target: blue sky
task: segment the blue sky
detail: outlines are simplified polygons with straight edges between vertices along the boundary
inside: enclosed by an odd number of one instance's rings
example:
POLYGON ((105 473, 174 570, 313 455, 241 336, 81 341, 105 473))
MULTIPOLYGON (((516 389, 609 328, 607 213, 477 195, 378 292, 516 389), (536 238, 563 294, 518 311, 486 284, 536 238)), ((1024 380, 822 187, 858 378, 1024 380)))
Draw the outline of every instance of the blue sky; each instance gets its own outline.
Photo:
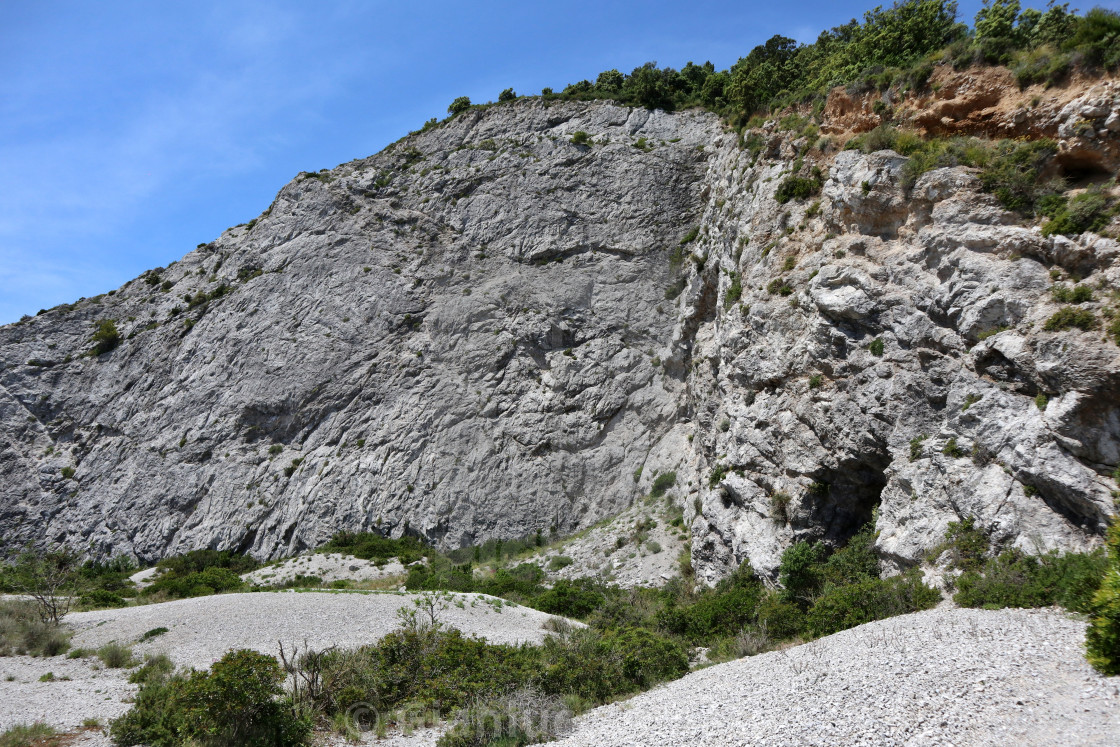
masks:
MULTIPOLYGON (((535 93, 617 68, 626 72, 650 59, 673 67, 709 60, 722 69, 777 32, 811 42, 819 31, 861 15, 870 5, 843 0, 824 2, 485 2, 253 2, 29 2, 5 0, 0 11, 0 324, 60 303, 109 291, 149 268, 167 264, 231 226, 254 218, 298 171, 329 167, 374 153, 432 117, 444 117, 450 100, 462 94, 486 102, 510 85, 520 93, 535 93)), ((961 17, 971 20, 980 2, 961 2, 961 17)))

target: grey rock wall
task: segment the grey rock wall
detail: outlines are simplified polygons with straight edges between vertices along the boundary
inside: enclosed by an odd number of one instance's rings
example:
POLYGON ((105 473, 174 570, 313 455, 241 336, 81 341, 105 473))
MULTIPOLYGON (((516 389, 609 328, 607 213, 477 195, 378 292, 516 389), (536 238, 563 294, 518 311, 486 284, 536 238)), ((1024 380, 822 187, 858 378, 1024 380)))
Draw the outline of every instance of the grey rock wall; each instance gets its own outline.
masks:
MULTIPOLYGON (((1116 242, 1098 237, 1048 238, 1002 210, 965 169, 936 170, 904 190, 898 154, 842 152, 824 159, 828 176, 820 198, 779 204, 773 197, 802 144, 775 132, 757 160, 711 114, 647 112, 606 104, 518 102, 469 113, 403 140, 374 157, 294 179, 258 219, 113 292, 0 329, 0 526, 9 543, 56 541, 149 559, 198 547, 235 548, 270 558, 319 544, 341 528, 418 533, 444 547, 544 531, 570 532, 623 510, 663 471, 678 471, 674 496, 692 523, 694 566, 707 582, 745 561, 769 573, 790 541, 808 537, 839 541, 874 519, 887 571, 915 563, 940 540, 948 522, 972 514, 1002 542, 1036 551, 1092 546, 1113 510, 1111 472, 1120 460, 1117 347, 1100 331, 1046 332, 1053 270, 1117 288, 1116 242), (90 335, 100 319, 114 319, 124 339, 113 352, 88 357, 90 335), (575 131, 587 132, 591 144, 570 143, 575 131)), ((1101 314, 1107 290, 1088 307, 1101 314)))

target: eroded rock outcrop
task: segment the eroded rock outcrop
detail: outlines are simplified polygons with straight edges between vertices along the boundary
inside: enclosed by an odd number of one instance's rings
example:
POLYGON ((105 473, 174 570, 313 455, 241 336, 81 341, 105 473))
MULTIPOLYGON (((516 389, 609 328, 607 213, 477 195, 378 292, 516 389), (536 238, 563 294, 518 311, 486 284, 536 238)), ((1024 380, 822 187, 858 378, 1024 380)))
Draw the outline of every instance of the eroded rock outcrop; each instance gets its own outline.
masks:
MULTIPOLYGON (((1048 332, 1053 277, 1079 276, 1100 289, 1120 287, 1116 241, 1095 236, 1050 237, 999 206, 966 168, 933 170, 907 189, 897 153, 835 152, 819 160, 827 175, 819 198, 779 204, 774 195, 801 147, 771 126, 762 156, 752 155, 712 114, 648 112, 605 104, 526 101, 474 111, 401 141, 377 156, 293 180, 260 218, 109 294, 0 329, 0 526, 12 541, 59 541, 148 559, 197 547, 233 548, 273 557, 316 545, 341 528, 418 533, 442 546, 580 528, 623 510, 665 471, 677 471, 672 493, 691 523, 693 560, 700 578, 711 582, 743 561, 772 572, 785 545, 800 537, 840 541, 873 519, 888 572, 918 562, 958 517, 973 515, 1001 542, 1034 551, 1090 547, 1114 511, 1111 473, 1120 461, 1120 357, 1100 330, 1048 332), (123 338, 113 351, 86 357, 95 323, 113 318, 123 338)), ((1107 289, 1083 308, 1104 310, 1107 289)))

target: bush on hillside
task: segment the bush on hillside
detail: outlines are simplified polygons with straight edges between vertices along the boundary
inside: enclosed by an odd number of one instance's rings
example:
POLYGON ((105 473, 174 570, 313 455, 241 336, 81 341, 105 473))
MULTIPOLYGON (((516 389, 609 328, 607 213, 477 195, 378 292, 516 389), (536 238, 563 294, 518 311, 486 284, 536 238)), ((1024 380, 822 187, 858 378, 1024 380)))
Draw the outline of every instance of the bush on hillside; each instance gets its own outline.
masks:
POLYGON ((403 564, 407 565, 429 555, 432 551, 418 538, 406 535, 396 539, 384 536, 375 532, 360 532, 340 531, 333 536, 329 542, 319 549, 323 552, 337 552, 372 561, 378 564, 383 564, 393 558, 397 558, 403 564))
POLYGON ((246 587, 238 574, 228 568, 210 567, 201 571, 182 574, 176 573, 166 573, 157 578, 152 584, 142 590, 141 594, 148 597, 162 595, 175 599, 212 595, 219 593, 241 590, 246 587))
POLYGON ((90 339, 94 346, 92 352, 94 355, 99 356, 114 350, 120 343, 121 337, 114 320, 110 319, 105 319, 99 321, 95 330, 90 339))
POLYGON ((883 579, 870 579, 853 584, 827 587, 807 613, 807 628, 814 635, 823 636, 876 620, 931 608, 941 600, 940 592, 923 584, 916 570, 904 575, 883 579))
POLYGON ((1088 612, 1094 595, 1101 584, 1107 568, 1107 559, 1103 550, 1087 554, 1075 553, 1059 554, 1055 552, 1039 556, 1031 556, 1013 549, 990 558, 982 565, 966 571, 956 581, 955 603, 965 607, 1002 608, 1007 607, 1043 607, 1057 604, 1074 611, 1088 612))

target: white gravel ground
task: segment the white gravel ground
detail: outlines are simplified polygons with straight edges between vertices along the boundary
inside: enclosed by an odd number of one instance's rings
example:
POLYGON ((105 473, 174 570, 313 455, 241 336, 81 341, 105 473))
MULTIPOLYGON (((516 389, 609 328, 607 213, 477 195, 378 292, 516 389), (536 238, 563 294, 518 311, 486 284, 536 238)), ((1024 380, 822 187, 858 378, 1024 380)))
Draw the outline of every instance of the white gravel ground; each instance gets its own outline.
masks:
POLYGON ((1003 745, 1120 745, 1120 678, 1104 678, 1092 670, 1083 658, 1084 623, 1052 610, 1005 610, 937 609, 869 624, 784 651, 769 653, 704 669, 632 699, 593 710, 576 720, 576 731, 557 745, 600 747, 611 745, 1003 745))
MULTIPOLYGON (((353 647, 375 642, 398 626, 397 610, 410 604, 417 595, 392 593, 266 592, 210 596, 143 606, 69 614, 65 621, 75 630, 72 646, 93 649, 112 641, 130 645, 139 659, 146 653, 165 652, 179 665, 207 668, 230 649, 249 648, 272 654, 278 653, 278 642, 324 648, 328 646, 353 647), (170 630, 142 644, 136 643, 145 632, 163 626, 170 630)), ((13 725, 41 720, 59 728, 74 728, 90 717, 106 722, 124 712, 136 687, 126 682, 128 671, 97 669, 98 659, 37 658, 0 656, 0 732, 13 725), (49 671, 72 679, 41 683, 37 679, 49 671)), ((480 594, 456 594, 440 618, 467 634, 483 636, 496 643, 539 642, 546 636, 542 626, 552 616, 480 594)))
MULTIPOLYGON (((374 642, 399 626, 398 609, 412 605, 415 594, 395 593, 319 592, 263 592, 209 596, 143 606, 69 614, 65 621, 75 630, 73 645, 93 649, 112 641, 132 645, 149 630, 165 626, 169 631, 133 648, 136 653, 165 652, 178 664, 205 669, 230 649, 248 648, 275 655, 278 651, 278 641, 320 648, 331 646, 350 648, 374 642)), ((481 594, 454 594, 441 620, 469 635, 480 635, 495 643, 541 642, 546 634, 543 625, 552 616, 481 594)))
MULTIPOLYGON (((1102 678, 1084 662, 1084 623, 1058 611, 937 609, 866 625, 797 647, 710 667, 628 700, 591 711, 576 720, 576 731, 558 744, 591 747, 633 745, 1120 745, 1120 678, 1102 678)), ((216 596, 127 609, 75 614, 76 645, 93 646, 112 640, 133 641, 147 630, 162 625, 172 630, 137 650, 167 648, 178 662, 204 667, 232 646, 272 652, 277 639, 350 647, 375 640, 395 626, 395 612, 409 597, 390 594, 267 593, 216 596)), ((72 729, 91 716, 106 721, 124 711, 132 689, 120 670, 98 670, 92 660, 12 658, 0 658, 0 729, 37 720, 72 729), (37 679, 48 670, 72 680, 41 683, 37 679)), ((497 641, 539 641, 546 615, 509 606, 499 612, 475 595, 462 595, 464 608, 452 607, 443 615, 450 624, 497 641)), ((378 744, 431 745, 439 729, 377 743, 371 732, 364 741, 378 744)), ((103 737, 88 733, 79 743, 86 747, 106 745, 103 737)))
POLYGON ((126 711, 137 686, 128 684, 126 671, 101 669, 97 659, 69 659, 65 657, 39 658, 18 656, 0 658, 0 733, 18 723, 31 724, 39 720, 62 729, 77 728, 86 718, 95 718, 104 723, 126 711), (40 682, 39 678, 49 672, 53 673, 57 680, 50 682, 40 682))

